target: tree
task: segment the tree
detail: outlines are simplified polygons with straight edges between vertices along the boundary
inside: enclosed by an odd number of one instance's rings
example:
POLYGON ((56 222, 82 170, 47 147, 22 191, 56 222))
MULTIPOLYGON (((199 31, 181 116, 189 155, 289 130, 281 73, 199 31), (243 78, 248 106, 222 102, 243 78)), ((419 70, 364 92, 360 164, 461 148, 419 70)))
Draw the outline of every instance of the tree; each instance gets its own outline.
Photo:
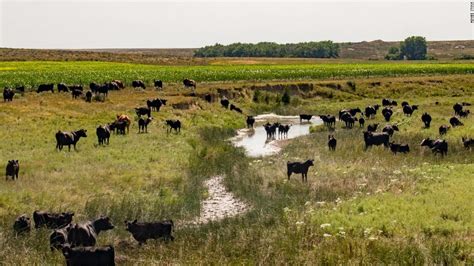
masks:
POLYGON ((405 57, 409 60, 424 60, 426 59, 427 49, 427 45, 426 40, 424 37, 418 36, 413 36, 406 38, 400 45, 400 54, 405 57))
POLYGON ((403 59, 403 57, 400 52, 400 49, 398 47, 392 46, 394 47, 390 47, 388 53, 385 57, 385 59, 390 60, 399 60, 403 59))

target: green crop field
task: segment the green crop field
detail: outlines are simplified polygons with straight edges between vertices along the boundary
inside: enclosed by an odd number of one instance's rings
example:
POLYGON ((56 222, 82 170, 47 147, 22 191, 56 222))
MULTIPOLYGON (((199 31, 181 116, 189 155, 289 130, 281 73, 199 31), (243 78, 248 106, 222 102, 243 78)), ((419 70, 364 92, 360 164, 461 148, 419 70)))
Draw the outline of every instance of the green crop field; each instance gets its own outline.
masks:
MULTIPOLYGON (((31 88, 41 83, 88 83, 120 79, 128 84, 135 79, 143 79, 149 84, 158 78, 173 85, 159 91, 153 89, 135 90, 129 87, 119 91, 112 91, 104 102, 87 103, 82 99, 72 100, 70 94, 27 92, 23 95, 16 94, 13 102, 0 102, 0 167, 13 158, 20 160, 20 178, 15 181, 0 180, 0 262, 7 265, 60 264, 65 262, 61 252, 49 250, 49 230, 42 228, 17 237, 12 230, 13 220, 22 213, 31 216, 34 210, 75 211, 74 222, 85 221, 103 215, 109 216, 116 228, 98 235, 98 245, 114 245, 118 265, 191 264, 324 264, 443 265, 474 264, 474 151, 463 147, 461 136, 474 138, 474 115, 462 119, 464 126, 452 128, 444 138, 449 144, 448 156, 441 158, 419 144, 424 137, 438 138, 438 126, 449 123, 455 102, 474 102, 474 64, 456 63, 340 63, 275 65, 157 66, 117 63, 85 62, 1 62, 0 67, 0 86, 26 85, 31 88), (250 158, 228 141, 237 129, 245 127, 245 115, 272 112, 280 114, 336 114, 341 109, 378 104, 385 97, 420 105, 411 117, 404 116, 400 106, 395 107, 391 123, 397 123, 401 130, 394 134, 393 141, 410 144, 411 153, 395 155, 383 147, 363 148, 362 128, 345 129, 339 121, 334 132, 320 126, 312 128, 312 134, 280 143, 281 153, 267 157, 250 158), (252 208, 239 216, 199 226, 186 227, 182 225, 200 215, 200 204, 209 194, 202 182, 216 175, 223 175, 226 188, 252 208), (173 219, 176 224, 173 242, 151 240, 140 247, 125 229, 124 220, 148 220, 173 219), (198 97, 191 96, 176 84, 186 77, 198 80, 197 92, 228 93, 231 102, 242 108, 245 114, 223 109, 218 101, 209 103, 198 97), (124 136, 112 134, 109 146, 98 146, 95 130, 98 125, 111 122, 122 112, 133 119, 130 133, 124 136), (134 107, 145 105, 146 100, 157 97, 168 99, 168 104, 152 114, 154 118, 146 134, 139 134, 134 107), (54 134, 59 130, 75 130, 85 128, 89 136, 80 140, 75 151, 56 151, 54 134), (315 166, 310 169, 306 185, 297 174, 287 181, 286 162, 310 159, 315 159, 315 166), (183 126, 181 134, 167 133, 164 119, 181 119, 183 126), (282 86, 271 87, 270 84, 286 84, 292 98, 287 106, 281 102, 282 86), (431 129, 424 129, 419 116, 428 111, 433 117, 431 129), (327 137, 331 132, 338 140, 337 150, 331 153, 327 148, 327 137), (250 85, 262 86, 258 98, 250 85), (304 89, 296 86, 303 81, 314 86, 304 89)), ((385 124, 380 114, 366 122, 385 124)))
POLYGON ((223 65, 201 66, 161 66, 119 63, 91 62, 46 62, 37 61, 33 62, 0 62, 0 87, 8 86, 25 85, 31 88, 43 83, 57 83, 61 82, 87 85, 92 81, 100 82, 109 81, 113 79, 120 79, 130 84, 132 80, 141 79, 151 85, 154 79, 160 79, 166 82, 179 82, 186 78, 191 78, 198 82, 233 81, 293 80, 312 79, 329 79, 362 78, 389 76, 462 74, 474 74, 474 64, 467 63, 437 62, 430 63, 412 62, 376 62, 348 63, 340 62, 332 63, 328 62, 316 64, 261 65, 223 65))

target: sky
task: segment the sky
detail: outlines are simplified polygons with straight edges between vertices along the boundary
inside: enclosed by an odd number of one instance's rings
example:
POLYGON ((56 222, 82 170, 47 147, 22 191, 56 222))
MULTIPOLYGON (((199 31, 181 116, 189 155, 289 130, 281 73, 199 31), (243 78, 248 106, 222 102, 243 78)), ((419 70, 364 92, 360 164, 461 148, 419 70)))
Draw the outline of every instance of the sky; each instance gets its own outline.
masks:
POLYGON ((88 0, 83 1, 71 0, 56 1, 0 0, 0 47, 23 48, 65 48, 70 49, 103 48, 192 48, 221 43, 273 41, 283 43, 329 40, 337 42, 351 42, 377 40, 398 41, 413 35, 421 35, 430 40, 474 40, 474 24, 470 23, 470 0, 423 1, 397 1, 391 0, 337 1, 273 1, 261 0, 225 1, 213 2, 197 0, 162 1, 140 0, 136 1, 88 0))

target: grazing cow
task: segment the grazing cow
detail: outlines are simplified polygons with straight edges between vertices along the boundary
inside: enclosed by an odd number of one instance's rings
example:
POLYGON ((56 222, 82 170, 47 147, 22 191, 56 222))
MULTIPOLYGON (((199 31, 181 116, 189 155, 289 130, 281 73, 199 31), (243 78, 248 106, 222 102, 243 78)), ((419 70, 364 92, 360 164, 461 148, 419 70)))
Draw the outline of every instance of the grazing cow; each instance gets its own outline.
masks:
POLYGON ((328 135, 328 144, 329 150, 335 151, 337 143, 337 141, 335 137, 333 136, 335 135, 328 135))
POLYGON ((408 144, 396 144, 392 142, 390 142, 389 145, 390 149, 394 154, 399 153, 408 153, 410 151, 409 146, 408 144))
POLYGON ((237 112, 242 114, 243 112, 241 109, 233 104, 230 104, 230 109, 231 111, 234 110, 237 112))
POLYGON ((302 123, 303 120, 307 120, 309 123, 312 117, 312 115, 305 114, 301 114, 299 115, 300 119, 300 123, 302 123))
MULTIPOLYGON (((168 127, 169 125, 169 132, 170 132, 174 129, 176 133, 180 132, 181 126, 181 122, 178 120, 166 120, 165 122, 168 127)), ((167 128, 167 132, 168 134, 168 130, 167 128)))
POLYGON ((403 111, 406 116, 411 116, 414 111, 418 109, 418 105, 407 105, 403 106, 403 111))
POLYGON ((365 119, 361 116, 358 120, 360 127, 363 128, 365 124, 365 119))
POLYGON ((118 89, 124 89, 124 83, 120 80, 113 80, 112 82, 116 84, 118 84, 116 85, 120 88, 118 89))
POLYGON ((67 226, 57 229, 53 230, 53 231, 50 235, 50 247, 51 251, 54 251, 54 249, 60 250, 65 245, 68 243, 68 233, 72 226, 73 225, 69 224, 67 226))
POLYGON ((336 121, 335 116, 329 115, 321 115, 319 116, 325 125, 329 127, 334 126, 335 126, 336 121))
POLYGON ((33 219, 35 223, 35 228, 37 229, 44 226, 49 229, 54 229, 61 228, 71 223, 74 215, 74 212, 51 213, 50 212, 40 211, 37 210, 33 212, 33 219))
POLYGON ((144 132, 147 133, 147 127, 150 122, 151 124, 152 119, 153 119, 152 117, 148 117, 147 119, 140 118, 138 122, 139 127, 139 131, 138 133, 144 132))
POLYGON ((271 124, 267 122, 264 126, 263 124, 263 126, 265 130, 267 135, 267 139, 271 139, 275 137, 276 131, 280 124, 278 123, 271 124))
POLYGON ((357 120, 357 118, 352 116, 349 112, 344 112, 340 118, 340 120, 341 120, 345 123, 345 127, 348 128, 352 128, 357 120))
POLYGON ((6 180, 8 180, 8 177, 11 176, 12 180, 18 179, 19 171, 20 168, 18 160, 9 160, 6 167, 6 180))
POLYGON ((393 110, 391 108, 387 107, 386 107, 382 110, 382 114, 384 117, 385 121, 389 122, 391 117, 393 114, 393 110))
POLYGON ((111 133, 111 130, 109 125, 103 125, 105 126, 99 125, 96 130, 96 134, 98 138, 98 144, 101 145, 105 144, 109 145, 109 141, 111 133))
POLYGON ((253 128, 255 122, 255 118, 252 116, 247 116, 246 122, 247 126, 247 128, 253 128))
POLYGON ((133 88, 139 88, 146 89, 145 83, 143 81, 139 80, 135 80, 131 82, 133 83, 132 84, 133 88))
POLYGON ((367 106, 365 109, 365 114, 367 118, 373 118, 376 114, 380 106, 377 104, 373 106, 367 106))
POLYGON ((91 91, 87 91, 85 97, 86 95, 86 102, 91 102, 92 100, 92 92, 91 91))
POLYGON ((448 130, 450 129, 450 126, 445 125, 441 125, 439 128, 439 135, 446 135, 448 130))
POLYGON ((106 84, 102 84, 104 85, 98 85, 96 89, 95 93, 101 95, 101 94, 105 96, 103 97, 107 97, 108 96, 108 92, 110 88, 111 87, 106 84))
POLYGON ((74 89, 73 91, 72 89, 71 95, 72 93, 72 98, 75 99, 76 99, 81 96, 83 92, 80 90, 74 89))
POLYGON ((59 83, 57 86, 58 92, 69 92, 68 86, 67 85, 63 83, 59 83))
POLYGON ((157 98, 158 99, 147 100, 147 107, 153 111, 154 110, 158 112, 159 111, 160 111, 161 106, 164 105, 161 99, 157 98))
POLYGON ((459 116, 462 118, 467 118, 470 113, 470 110, 462 110, 459 112, 459 116))
POLYGON ((3 94, 4 102, 11 101, 12 101, 15 94, 16 93, 12 90, 14 89, 8 88, 4 88, 3 94))
POLYGON ((136 108, 135 109, 136 113, 138 117, 141 117, 143 115, 148 115, 146 116, 151 117, 151 109, 147 107, 138 107, 136 108))
POLYGON ((114 249, 111 245, 104 247, 75 247, 73 248, 68 245, 64 245, 62 248, 62 252, 65 258, 67 266, 115 266, 115 253, 114 249))
POLYGON ((455 115, 459 115, 459 111, 460 113, 463 109, 463 104, 461 103, 457 103, 453 105, 453 108, 455 112, 455 115))
POLYGON ((228 109, 230 103, 228 99, 224 97, 224 99, 223 97, 220 101, 221 106, 227 109, 228 109))
MULTIPOLYGON (((129 130, 129 127, 131 123, 131 120, 128 115, 122 114, 116 116, 116 121, 114 122, 119 124, 115 125, 120 127, 122 126, 126 128, 128 134, 129 130)), ((125 134, 125 130, 124 133, 122 134, 125 134)))
POLYGON ((394 133, 394 131, 399 131, 399 129, 397 125, 386 125, 382 130, 382 132, 386 132, 388 133, 390 137, 392 137, 394 133))
POLYGON ((431 116, 427 113, 425 112, 422 116, 421 118, 423 123, 424 123, 425 127, 425 128, 429 128, 430 126, 430 124, 432 120, 431 116))
POLYGON ((39 85, 39 86, 37 90, 37 94, 38 93, 49 91, 52 91, 50 92, 54 93, 54 84, 43 84, 39 85))
POLYGON ((434 154, 438 154, 437 153, 441 154, 441 156, 447 155, 448 149, 448 143, 444 140, 440 139, 434 140, 429 139, 431 138, 426 138, 421 142, 420 146, 426 146, 430 148, 434 154))
POLYGON ((105 83, 104 87, 105 85, 108 89, 109 90, 120 90, 120 88, 118 84, 114 82, 108 82, 110 83, 105 83))
POLYGON ((300 162, 292 162, 288 161, 287 164, 287 172, 288 180, 290 180, 290 177, 292 173, 298 174, 302 174, 302 182, 307 182, 307 176, 308 170, 310 166, 314 166, 314 160, 306 160, 308 161, 302 163, 300 162))
POLYGON ((470 149, 471 146, 474 146, 474 139, 465 137, 462 137, 462 141, 463 145, 466 149, 470 149))
POLYGON ((397 106, 397 102, 394 100, 384 98, 382 101, 382 105, 385 106, 397 106))
POLYGON ((74 148, 75 151, 76 149, 76 145, 78 141, 79 141, 81 137, 87 137, 87 130, 83 129, 80 129, 80 130, 68 132, 58 131, 55 135, 57 142, 56 148, 61 151, 63 147, 67 145, 70 152, 71 146, 72 144, 74 148))
POLYGON ((156 89, 163 89, 163 82, 160 80, 154 80, 154 85, 156 89))
POLYGON ((363 132, 364 136, 365 147, 366 151, 370 146, 374 145, 378 146, 383 144, 385 146, 383 147, 388 147, 389 139, 390 137, 388 133, 384 132, 380 133, 377 133, 365 131, 363 132))
POLYGON ((451 117, 449 121, 450 123, 453 128, 459 126, 463 126, 464 124, 456 117, 451 117))
POLYGON ((13 226, 13 228, 15 232, 17 235, 20 234, 27 232, 28 232, 32 229, 31 228, 30 218, 23 214, 15 219, 13 226))
POLYGON ((114 225, 110 221, 109 217, 99 217, 98 219, 79 224, 75 224, 70 226, 67 233, 67 240, 69 244, 73 247, 82 246, 95 246, 97 239, 97 237, 100 232, 110 230, 114 228, 114 225))
POLYGON ((138 241, 139 245, 145 244, 148 239, 157 239, 162 238, 166 240, 174 240, 174 238, 171 234, 173 230, 174 224, 172 220, 168 220, 157 222, 138 222, 135 220, 131 222, 129 221, 125 221, 126 229, 128 232, 132 233, 133 238, 138 241))
POLYGON ((283 137, 288 137, 288 133, 291 126, 292 125, 279 125, 278 128, 278 133, 281 139, 283 137))
POLYGON ((367 131, 370 132, 375 132, 377 129, 379 125, 379 123, 375 123, 373 124, 369 124, 367 128, 367 131))
POLYGON ((194 80, 188 79, 184 79, 183 82, 183 84, 185 88, 189 88, 191 87, 193 91, 193 93, 196 88, 196 82, 194 80))

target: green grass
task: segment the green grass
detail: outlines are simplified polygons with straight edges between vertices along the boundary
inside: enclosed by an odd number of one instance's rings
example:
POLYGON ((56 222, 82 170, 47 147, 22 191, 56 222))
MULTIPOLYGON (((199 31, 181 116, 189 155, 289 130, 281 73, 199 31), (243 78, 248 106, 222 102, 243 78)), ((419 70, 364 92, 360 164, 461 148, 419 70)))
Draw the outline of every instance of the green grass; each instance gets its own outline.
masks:
MULTIPOLYGON (((171 104, 190 100, 172 88, 164 92, 125 90, 111 93, 108 100, 103 103, 86 103, 81 100, 72 100, 70 95, 54 93, 17 95, 12 103, 0 103, 0 151, 0 162, 19 158, 21 169, 19 181, 2 181, 0 188, 0 260, 5 264, 61 264, 64 257, 58 252, 50 252, 48 245, 49 230, 38 230, 22 237, 14 237, 11 229, 14 218, 23 213, 30 215, 35 209, 76 211, 75 221, 83 221, 104 214, 109 215, 117 228, 99 236, 99 245, 113 244, 120 264, 399 264, 474 264, 473 218, 474 160, 473 151, 465 150, 460 142, 461 136, 474 137, 474 116, 464 119, 465 126, 450 130, 446 138, 449 144, 448 157, 440 158, 418 145, 423 137, 437 137, 439 125, 448 123, 453 103, 463 101, 474 102, 473 78, 468 75, 380 78, 352 79, 357 84, 355 92, 346 85, 347 80, 307 81, 316 84, 311 92, 292 91, 291 103, 286 106, 275 103, 275 92, 268 92, 269 103, 251 101, 253 92, 246 88, 232 101, 249 113, 272 111, 284 114, 313 113, 336 113, 339 109, 379 103, 382 96, 421 105, 411 118, 403 115, 398 106, 392 120, 401 126, 401 132, 396 132, 393 140, 408 143, 412 150, 408 155, 395 155, 379 146, 364 152, 360 128, 347 130, 338 125, 334 133, 338 141, 337 151, 329 152, 326 145, 328 131, 321 127, 309 135, 285 143, 280 154, 261 159, 247 158, 241 148, 234 148, 227 140, 236 129, 244 126, 244 116, 223 110, 217 102, 210 104, 195 98, 198 107, 188 110, 171 109, 171 104), (244 216, 194 228, 176 228, 174 243, 152 241, 140 248, 123 228, 124 219, 154 220, 168 218, 180 221, 194 218, 199 212, 199 203, 206 194, 201 182, 214 174, 224 174, 227 188, 251 204, 253 209, 244 216), (169 98, 169 105, 156 114, 147 134, 137 134, 136 117, 128 136, 112 136, 110 146, 96 147, 95 127, 114 120, 115 114, 126 113, 134 117, 133 108, 144 104, 145 100, 159 96, 169 98), (87 128, 90 137, 80 140, 77 152, 55 152, 54 134, 58 129, 69 130, 87 128), (308 184, 302 184, 300 176, 294 175, 290 181, 286 180, 286 161, 315 158, 315 166, 309 170, 308 184), (170 118, 180 118, 184 124, 182 134, 167 134, 162 121, 170 118), (427 110, 433 117, 432 128, 423 130, 419 115, 427 110), (341 83, 340 89, 334 88, 329 83, 341 83), (381 82, 380 86, 371 86, 372 82, 381 82)), ((231 89, 229 83, 216 83, 199 86, 198 91, 213 91, 216 87, 231 89)), ((8 76, 2 82, 11 83, 20 77, 8 76)), ((107 69, 95 72, 97 76, 107 75, 107 69)), ((24 72, 30 80, 38 78, 29 72, 24 72)), ((369 121, 384 124, 379 116, 369 121)))
POLYGON ((199 82, 228 81, 236 81, 243 80, 250 81, 273 80, 330 79, 355 78, 364 78, 380 76, 392 76, 448 74, 466 74, 474 72, 474 64, 446 62, 442 63, 410 62, 388 62, 336 63, 276 65, 233 65, 211 66, 158 66, 122 63, 88 62, 0 62, 0 87, 7 86, 25 85, 29 87, 35 87, 39 84, 64 82, 70 84, 82 84, 87 85, 92 81, 101 82, 120 79, 130 84, 132 80, 141 79, 151 85, 154 79, 160 79, 166 82, 180 82, 185 78, 192 78, 199 82))

